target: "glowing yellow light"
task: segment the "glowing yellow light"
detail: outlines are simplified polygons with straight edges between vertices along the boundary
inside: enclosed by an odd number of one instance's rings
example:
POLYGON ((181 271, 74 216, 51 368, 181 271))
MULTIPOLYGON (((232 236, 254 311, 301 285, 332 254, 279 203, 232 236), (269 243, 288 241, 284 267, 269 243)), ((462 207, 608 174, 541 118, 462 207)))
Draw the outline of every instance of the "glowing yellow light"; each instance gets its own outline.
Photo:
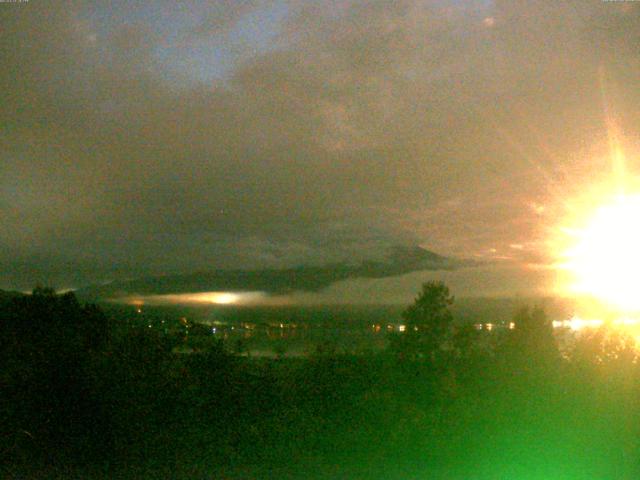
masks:
POLYGON ((574 331, 578 331, 586 328, 591 329, 596 329, 601 327, 604 325, 604 321, 600 319, 584 319, 577 316, 573 316, 573 317, 567 320, 556 320, 552 322, 553 328, 566 328, 570 329, 574 331))
POLYGON ((598 207, 592 216, 581 228, 566 229, 576 242, 564 252, 561 267, 569 272, 572 279, 569 289, 573 293, 591 295, 623 310, 640 310, 640 284, 638 280, 640 267, 640 195, 619 195, 612 202, 598 207))
POLYGON ((238 292, 212 291, 214 292, 180 293, 172 294, 152 295, 132 297, 123 297, 112 299, 114 301, 119 301, 138 306, 140 312, 142 304, 155 305, 186 304, 214 304, 219 305, 242 304, 252 304, 265 302, 269 300, 268 296, 263 292, 258 291, 238 292))
POLYGON ((604 322, 602 320, 596 319, 587 320, 576 317, 572 317, 567 323, 568 327, 575 331, 580 330, 584 328, 598 328, 603 325, 604 322))
POLYGON ((212 294, 207 297, 211 303, 220 304, 231 304, 235 303, 239 300, 239 296, 237 294, 226 292, 217 292, 212 294))

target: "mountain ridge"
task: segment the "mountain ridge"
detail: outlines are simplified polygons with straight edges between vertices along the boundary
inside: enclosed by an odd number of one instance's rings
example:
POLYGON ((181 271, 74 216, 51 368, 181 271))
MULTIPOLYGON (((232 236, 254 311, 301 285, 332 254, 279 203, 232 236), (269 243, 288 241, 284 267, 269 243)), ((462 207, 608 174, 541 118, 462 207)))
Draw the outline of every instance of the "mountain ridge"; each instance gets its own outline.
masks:
POLYGON ((260 291, 272 295, 277 295, 295 292, 317 292, 337 282, 352 278, 381 278, 397 276, 421 270, 452 270, 477 264, 477 262, 446 257, 417 246, 413 247, 394 247, 384 260, 365 260, 358 262, 339 262, 318 266, 301 266, 286 268, 269 268, 249 270, 233 269, 221 269, 163 276, 150 276, 124 281, 116 281, 103 285, 95 285, 82 288, 75 292, 78 296, 94 300, 111 298, 134 294, 143 295, 204 292, 209 291, 260 291))

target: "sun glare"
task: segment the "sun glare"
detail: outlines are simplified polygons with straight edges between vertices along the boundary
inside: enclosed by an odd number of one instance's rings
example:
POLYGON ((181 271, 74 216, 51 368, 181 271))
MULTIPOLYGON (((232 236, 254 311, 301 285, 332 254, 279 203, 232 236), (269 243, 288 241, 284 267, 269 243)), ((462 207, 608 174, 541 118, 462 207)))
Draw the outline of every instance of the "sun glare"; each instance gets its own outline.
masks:
POLYGON ((628 311, 640 311, 640 194, 634 195, 617 195, 614 200, 595 209, 592 215, 579 227, 567 230, 573 243, 563 251, 561 267, 570 274, 569 289, 571 293, 596 297, 616 308, 628 311))

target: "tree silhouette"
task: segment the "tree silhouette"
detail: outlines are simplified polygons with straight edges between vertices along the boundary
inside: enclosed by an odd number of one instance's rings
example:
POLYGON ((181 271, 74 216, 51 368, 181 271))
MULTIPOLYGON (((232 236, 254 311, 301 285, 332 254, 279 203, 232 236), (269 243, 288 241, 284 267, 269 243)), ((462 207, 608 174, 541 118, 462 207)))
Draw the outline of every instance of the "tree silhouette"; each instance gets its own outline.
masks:
POLYGON ((449 288, 442 281, 431 281, 423 284, 420 292, 413 303, 402 314, 405 324, 405 332, 394 340, 394 348, 399 349, 401 354, 411 357, 423 357, 433 361, 437 360, 445 345, 450 341, 451 333, 451 324, 453 319, 450 309, 454 299, 450 294, 449 288))
MULTIPOLYGON (((90 369, 91 363, 102 355, 108 340, 108 327, 107 318, 97 306, 81 306, 73 293, 58 295, 53 289, 37 287, 31 295, 16 296, 0 310, 0 358, 3 362, 5 387, 1 393, 1 402, 9 409, 11 421, 8 432, 26 431, 44 455, 45 451, 81 450, 87 453, 86 441, 92 434, 93 428, 99 427, 102 420, 97 403, 90 390, 93 383, 90 369)), ((102 434, 100 441, 108 441, 107 436, 102 434)))
POLYGON ((513 318, 514 328, 508 332, 500 353, 506 354, 504 359, 520 372, 524 373, 548 376, 560 360, 560 356, 552 325, 545 312, 541 307, 532 308, 524 307, 517 311, 513 318))

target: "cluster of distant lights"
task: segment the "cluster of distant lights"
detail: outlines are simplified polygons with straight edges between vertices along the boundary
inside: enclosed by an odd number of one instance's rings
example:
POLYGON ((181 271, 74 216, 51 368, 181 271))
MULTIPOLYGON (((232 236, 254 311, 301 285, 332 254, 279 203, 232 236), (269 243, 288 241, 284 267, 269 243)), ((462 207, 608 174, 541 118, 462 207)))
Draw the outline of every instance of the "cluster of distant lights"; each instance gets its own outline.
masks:
MULTIPOLYGON (((618 318, 609 322, 599 319, 585 319, 578 316, 574 316, 565 320, 555 320, 551 322, 553 329, 568 329, 574 331, 578 331, 586 329, 597 329, 604 326, 621 327, 635 327, 640 326, 640 319, 625 317, 618 318)), ((497 328, 505 328, 512 330, 516 328, 516 322, 510 322, 506 324, 484 323, 477 323, 473 326, 478 330, 484 330, 491 331, 497 328)))
POLYGON ((635 327, 640 325, 640 320, 635 318, 621 317, 608 322, 600 319, 585 319, 575 316, 570 319, 561 321, 553 321, 552 324, 554 328, 568 328, 574 331, 578 331, 587 328, 596 329, 608 325, 615 327, 635 327))
MULTIPOLYGON (((554 329, 567 329, 573 331, 579 331, 587 329, 597 329, 605 326, 609 326, 618 328, 631 327, 636 327, 640 326, 640 319, 627 317, 622 317, 609 321, 605 321, 601 319, 586 319, 578 316, 574 316, 565 320, 554 320, 551 324, 554 329)), ((477 323, 473 326, 478 330, 484 330, 491 331, 497 328, 505 328, 512 330, 516 328, 516 322, 510 322, 506 324, 484 323, 477 323)))
MULTIPOLYGON (((595 330, 606 326, 616 328, 630 328, 640 326, 640 318, 622 317, 609 321, 605 321, 601 319, 587 319, 574 315, 573 317, 563 320, 555 320, 550 323, 554 329, 563 329, 570 330, 574 332, 591 329, 595 330)), ((503 329, 514 330, 517 326, 515 322, 501 323, 476 323, 472 326, 477 330, 490 332, 497 329, 503 329)), ((371 327, 374 333, 379 333, 383 330, 390 332, 397 331, 400 333, 405 333, 411 328, 404 324, 390 324, 384 325, 376 324, 372 324, 371 327)), ((143 304, 139 302, 134 303, 136 312, 139 314, 143 313, 143 304)), ((188 328, 188 323, 187 318, 183 317, 179 320, 188 328)), ((218 301, 210 301, 210 303, 218 303, 221 297, 213 297, 218 301)), ((285 328, 285 324, 281 323, 277 325, 280 329, 285 328)), ((217 328, 213 326, 212 333, 216 334, 217 328)), ((222 297, 222 301, 224 304, 228 298, 222 297)), ((412 327, 417 331, 419 327, 412 327)), ((208 293, 209 299, 213 298, 208 293)), ((204 295, 199 297, 204 299, 204 295)), ((232 326, 230 330, 235 330, 232 326)))
MULTIPOLYGON (((584 319, 574 315, 572 318, 564 320, 554 320, 551 326, 555 329, 568 329, 574 331, 579 331, 585 329, 596 329, 607 325, 615 327, 632 327, 640 325, 640 320, 632 318, 621 318, 608 322, 598 319, 584 319)), ((515 322, 501 323, 488 323, 476 323, 472 325, 476 330, 487 331, 492 331, 498 329, 503 329, 514 330, 517 326, 515 322)), ((404 324, 397 325, 389 324, 386 327, 387 332, 396 330, 401 333, 408 332, 408 327, 404 324)), ((381 325, 374 324, 371 329, 377 333, 386 328, 381 325)), ((418 326, 413 328, 418 331, 418 326)))

